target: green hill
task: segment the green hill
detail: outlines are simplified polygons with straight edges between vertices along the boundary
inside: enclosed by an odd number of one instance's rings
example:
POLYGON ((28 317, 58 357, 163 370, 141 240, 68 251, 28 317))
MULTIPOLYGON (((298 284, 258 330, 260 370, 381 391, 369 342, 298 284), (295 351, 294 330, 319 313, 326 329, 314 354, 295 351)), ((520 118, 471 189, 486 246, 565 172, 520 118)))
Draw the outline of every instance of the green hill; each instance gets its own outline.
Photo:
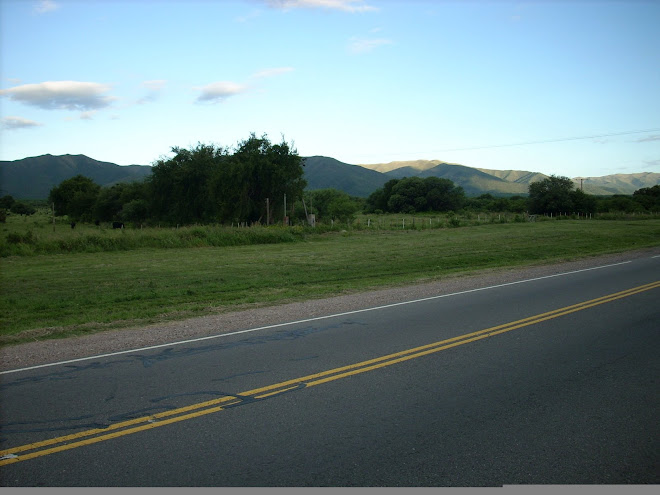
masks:
POLYGON ((620 194, 629 195, 639 189, 660 184, 660 173, 644 172, 645 173, 625 174, 618 174, 599 177, 594 177, 572 178, 577 188, 581 187, 585 193, 597 195, 607 195, 620 194))
MULTIPOLYGON (((366 197, 384 185, 389 179, 418 176, 422 178, 432 176, 449 179, 464 189, 467 195, 472 196, 488 193, 496 196, 527 195, 529 183, 546 178, 544 174, 528 171, 479 169, 437 160, 417 160, 365 165, 351 165, 329 157, 313 156, 304 158, 304 176, 308 183, 307 190, 332 188, 345 192, 351 196, 366 197)), ((120 166, 113 163, 98 161, 83 155, 42 156, 0 162, 0 196, 8 194, 18 199, 46 199, 52 187, 78 174, 88 177, 101 186, 109 186, 116 183, 139 180, 151 174, 151 167, 143 165, 120 166)), ((660 184, 660 173, 647 172, 634 174, 621 174, 597 177, 573 178, 574 183, 587 193, 597 195, 632 194, 635 190, 660 184)))
POLYGON ((21 199, 43 199, 47 198, 51 189, 63 181, 79 174, 88 177, 101 186, 108 186, 120 182, 127 182, 139 180, 151 173, 151 167, 138 165, 122 166, 113 163, 97 161, 84 155, 69 155, 55 156, 48 154, 40 156, 25 158, 20 160, 0 162, 0 195, 9 195, 21 199))
POLYGON ((534 172, 511 170, 494 170, 477 168, 476 170, 478 170, 487 174, 497 177, 506 181, 525 185, 527 186, 532 183, 547 178, 548 176, 542 173, 534 172))
POLYGON ((476 169, 460 165, 442 164, 422 172, 418 176, 423 178, 432 176, 451 180, 457 185, 462 186, 467 196, 477 196, 481 194, 488 193, 496 195, 501 194, 513 195, 518 194, 528 194, 528 186, 504 180, 476 169))
POLYGON ((415 161, 400 161, 383 164, 361 165, 370 169, 383 171, 388 176, 392 178, 417 177, 424 178, 432 176, 451 180, 457 185, 461 186, 468 196, 477 196, 481 194, 488 193, 495 195, 523 195, 528 193, 528 183, 522 182, 517 182, 507 178, 508 177, 539 176, 543 178, 542 174, 536 174, 529 172, 518 172, 510 171, 499 176, 487 170, 478 169, 457 164, 452 164, 436 160, 417 160, 415 161))
POLYGON ((318 156, 304 158, 305 165, 304 169, 305 177, 308 183, 307 190, 314 190, 332 188, 345 192, 351 196, 366 197, 377 189, 382 187, 390 179, 387 175, 355 165, 346 164, 333 158, 318 156))

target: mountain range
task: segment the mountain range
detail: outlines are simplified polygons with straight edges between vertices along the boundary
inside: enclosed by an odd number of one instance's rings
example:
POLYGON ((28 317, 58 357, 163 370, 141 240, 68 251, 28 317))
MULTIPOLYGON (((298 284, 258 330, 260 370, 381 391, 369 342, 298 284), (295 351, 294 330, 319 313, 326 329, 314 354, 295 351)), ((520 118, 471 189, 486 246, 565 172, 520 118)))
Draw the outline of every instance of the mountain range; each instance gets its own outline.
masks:
POLYGON ((113 163, 98 161, 83 155, 67 155, 55 156, 49 154, 40 156, 11 161, 0 161, 0 196, 10 195, 18 199, 46 199, 51 189, 63 181, 77 175, 88 177, 101 186, 110 186, 116 183, 139 180, 151 174, 151 166, 136 165, 122 166, 113 163))
MULTIPOLYGON (((547 177, 543 174, 529 171, 480 169, 436 160, 397 161, 388 163, 353 165, 325 156, 304 157, 304 170, 308 190, 333 188, 357 197, 366 197, 392 179, 407 177, 437 177, 449 179, 463 188, 469 197, 487 193, 497 196, 527 195, 529 184, 547 177)), ((67 179, 79 174, 90 178, 102 186, 110 186, 116 183, 140 180, 152 173, 149 165, 136 165, 122 166, 112 163, 99 161, 83 155, 67 155, 55 156, 48 154, 11 161, 0 161, 0 196, 10 195, 18 199, 46 199, 52 188, 67 179)), ((632 174, 620 174, 597 177, 573 178, 574 183, 587 193, 597 195, 632 194, 635 190, 660 184, 660 173, 647 172, 632 174)))

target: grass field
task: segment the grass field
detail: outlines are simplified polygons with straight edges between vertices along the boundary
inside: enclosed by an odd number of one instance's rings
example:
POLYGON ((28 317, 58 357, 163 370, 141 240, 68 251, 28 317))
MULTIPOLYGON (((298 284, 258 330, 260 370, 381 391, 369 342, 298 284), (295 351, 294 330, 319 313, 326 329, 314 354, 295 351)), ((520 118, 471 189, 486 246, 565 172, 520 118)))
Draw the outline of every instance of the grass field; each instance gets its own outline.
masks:
MULTIPOLYGON (((218 313, 241 308, 268 305, 430 280, 487 269, 538 264, 660 245, 660 219, 639 221, 574 220, 534 222, 490 223, 465 227, 405 230, 368 229, 309 234, 297 229, 261 228, 263 238, 209 247, 206 240, 197 247, 131 247, 132 243, 118 250, 81 252, 62 251, 57 254, 6 255, 0 259, 2 274, 2 292, 0 300, 0 346, 27 340, 61 337, 135 325, 218 313)), ((3 236, 24 235, 30 229, 33 238, 55 235, 85 237, 91 233, 68 227, 30 225, 28 229, 7 225, 3 236)), ((124 236, 171 236, 174 229, 110 231, 95 234, 120 239, 124 236)), ((213 237, 213 229, 198 227, 197 240, 213 237)), ((135 246, 150 246, 141 240, 135 246)))

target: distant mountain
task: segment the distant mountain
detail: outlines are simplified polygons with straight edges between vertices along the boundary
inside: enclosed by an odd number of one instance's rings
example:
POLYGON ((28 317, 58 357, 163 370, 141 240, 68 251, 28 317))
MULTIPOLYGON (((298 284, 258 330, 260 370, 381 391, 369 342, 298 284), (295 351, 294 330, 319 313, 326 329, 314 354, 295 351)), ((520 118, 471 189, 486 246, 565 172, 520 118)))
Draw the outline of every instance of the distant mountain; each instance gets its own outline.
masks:
MULTIPOLYGON (((463 188, 469 197, 487 193, 494 195, 527 195, 529 184, 547 177, 543 174, 528 171, 479 169, 437 160, 400 161, 383 164, 353 165, 341 162, 333 158, 320 156, 303 157, 305 165, 304 172, 308 190, 331 188, 343 191, 352 196, 366 197, 392 179, 417 176, 423 178, 432 176, 449 179, 463 188)), ((113 163, 98 161, 83 155, 44 155, 12 161, 0 161, 0 196, 8 194, 18 199, 46 199, 52 188, 67 179, 79 174, 90 178, 102 186, 110 186, 116 183, 140 180, 151 173, 151 167, 144 165, 119 166, 113 163)), ((573 178, 576 187, 582 187, 586 193, 599 195, 632 194, 635 190, 660 184, 660 173, 621 174, 597 177, 573 178)))
POLYGON ((314 190, 332 188, 343 191, 352 196, 366 197, 376 190, 382 187, 391 178, 381 173, 358 166, 344 163, 332 158, 320 156, 304 157, 305 168, 304 166, 305 179, 308 181, 307 190, 314 190))
POLYGON ((532 183, 547 178, 548 176, 542 173, 534 172, 511 170, 493 170, 477 168, 476 170, 489 174, 509 182, 515 182, 513 183, 523 184, 527 186, 532 183))
POLYGON ((441 164, 451 164, 438 160, 415 160, 413 161, 395 161, 386 163, 366 164, 360 164, 360 166, 383 173, 392 172, 396 170, 412 170, 423 171, 434 167, 441 164))
POLYGON ((82 175, 91 179, 101 186, 110 186, 116 183, 139 180, 151 173, 151 166, 136 165, 122 166, 113 163, 97 161, 84 155, 69 155, 55 156, 49 154, 13 161, 0 161, 0 195, 10 195, 16 198, 25 199, 43 199, 47 198, 51 189, 63 181, 77 175, 82 175))
POLYGON ((651 187, 660 184, 660 173, 644 172, 646 173, 624 174, 619 174, 600 177, 594 177, 572 178, 577 188, 581 187, 585 193, 599 195, 606 195, 621 194, 630 195, 640 188, 651 187))
POLYGON ((528 193, 528 185, 508 181, 481 171, 477 169, 459 165, 442 164, 423 171, 417 176, 424 178, 430 176, 449 179, 457 185, 462 187, 467 196, 477 196, 481 194, 488 193, 496 195, 500 194, 515 195, 524 195, 528 193))
MULTIPOLYGON (((456 164, 451 164, 437 160, 415 160, 361 165, 362 167, 380 171, 393 178, 434 176, 442 178, 447 178, 463 188, 468 196, 474 196, 486 193, 497 195, 526 195, 530 184, 544 179, 549 176, 537 172, 510 170, 494 170, 468 167, 456 164)), ((640 188, 649 187, 660 184, 660 174, 647 172, 632 174, 620 174, 596 177, 572 178, 574 184, 586 193, 596 195, 609 195, 620 194, 629 195, 640 188)))
POLYGON ((391 178, 418 177, 423 178, 432 176, 451 180, 457 185, 462 187, 468 196, 476 196, 487 193, 495 195, 524 195, 528 193, 529 182, 520 179, 527 176, 531 180, 542 180, 546 175, 530 172, 508 171, 493 171, 469 167, 462 165, 449 163, 438 160, 417 160, 415 161, 402 161, 365 165, 360 165, 373 170, 381 171, 391 178))

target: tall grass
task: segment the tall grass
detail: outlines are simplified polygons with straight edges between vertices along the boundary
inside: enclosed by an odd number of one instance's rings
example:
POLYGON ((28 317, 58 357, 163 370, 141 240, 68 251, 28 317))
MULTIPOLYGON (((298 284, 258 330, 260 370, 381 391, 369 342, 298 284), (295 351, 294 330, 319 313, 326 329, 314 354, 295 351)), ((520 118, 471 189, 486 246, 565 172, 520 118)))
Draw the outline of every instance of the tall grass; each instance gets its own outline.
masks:
POLYGON ((219 226, 194 226, 175 228, 133 228, 117 229, 81 224, 72 229, 69 224, 58 223, 55 227, 35 220, 31 223, 23 221, 14 223, 1 229, 4 235, 0 235, 0 257, 69 253, 83 253, 125 251, 143 248, 176 248, 215 247, 262 244, 287 243, 299 241, 304 237, 304 229, 300 228, 253 227, 249 228, 235 228, 219 226))
POLYGON ((660 215, 646 214, 607 214, 591 215, 586 217, 574 214, 566 214, 555 217, 535 216, 519 213, 498 213, 452 212, 441 214, 434 213, 411 215, 399 214, 359 215, 347 222, 328 220, 318 223, 315 228, 303 225, 291 226, 263 226, 241 227, 214 225, 175 227, 145 227, 128 226, 124 229, 112 229, 110 225, 77 224, 73 230, 66 218, 57 218, 54 224, 46 209, 32 216, 9 215, 5 224, 0 224, 0 258, 11 256, 28 256, 52 254, 110 252, 149 248, 184 248, 242 246, 301 242, 311 235, 345 231, 396 231, 448 229, 498 224, 576 220, 639 220, 660 219, 660 215))
MULTIPOLYGON (((27 224, 3 235, 27 236, 28 243, 18 242, 13 247, 27 246, 34 250, 27 256, 10 255, 0 259, 2 290, 0 294, 0 345, 28 339, 60 336, 217 313, 248 305, 267 305, 422 281, 435 280, 451 275, 504 267, 513 267, 565 260, 648 247, 660 246, 660 220, 636 221, 569 221, 485 223, 467 227, 405 230, 362 229, 339 226, 318 228, 313 236, 301 228, 246 228, 198 227, 94 232, 95 225, 81 229, 62 225, 60 231, 27 224), (89 249, 86 242, 98 245, 89 251, 75 252, 61 249, 65 240, 80 249, 89 249), (35 254, 34 247, 51 243, 55 246, 53 254, 35 254), (101 241, 85 241, 94 236, 106 240, 111 247, 123 242, 124 249, 105 249, 101 241), (135 244, 139 249, 126 248, 135 244)), ((461 224, 473 220, 456 217, 461 224)))

